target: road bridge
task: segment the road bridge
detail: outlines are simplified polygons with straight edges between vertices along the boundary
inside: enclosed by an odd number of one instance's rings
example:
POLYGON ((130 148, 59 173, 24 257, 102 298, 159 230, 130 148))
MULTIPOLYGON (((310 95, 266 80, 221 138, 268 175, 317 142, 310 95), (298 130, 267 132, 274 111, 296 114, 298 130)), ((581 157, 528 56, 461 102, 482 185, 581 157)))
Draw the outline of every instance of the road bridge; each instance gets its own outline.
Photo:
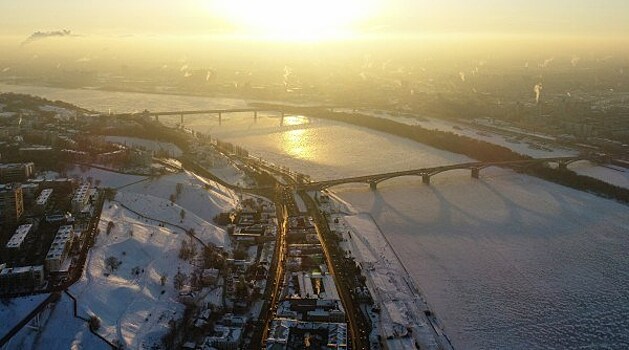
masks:
MULTIPOLYGON (((280 127, 284 124, 285 115, 290 112, 290 107, 276 106, 278 107, 247 107, 237 108, 215 109, 186 110, 166 111, 150 111, 146 110, 142 112, 113 114, 116 116, 124 117, 135 116, 142 116, 151 117, 158 121, 160 116, 180 116, 180 123, 183 125, 185 121, 185 116, 192 115, 199 115, 203 114, 210 115, 214 115, 218 117, 219 125, 222 125, 223 117, 224 114, 239 113, 252 113, 254 122, 258 121, 258 113, 275 113, 279 115, 280 119, 280 127)), ((333 111, 334 109, 340 107, 330 106, 317 106, 317 108, 327 109, 333 111)))
POLYGON ((376 190, 379 183, 393 178, 405 176, 417 176, 422 178, 422 182, 426 184, 430 184, 430 178, 435 175, 448 171, 457 170, 471 170, 471 178, 478 178, 482 169, 492 166, 506 167, 518 169, 522 169, 536 164, 553 163, 557 164, 559 169, 565 170, 569 164, 578 161, 585 160, 602 161, 593 157, 579 156, 572 156, 570 157, 558 157, 534 159, 510 161, 484 162, 472 162, 441 166, 407 170, 353 177, 344 178, 303 183, 296 185, 297 190, 314 191, 318 191, 342 184, 355 183, 367 183, 372 190, 376 190))

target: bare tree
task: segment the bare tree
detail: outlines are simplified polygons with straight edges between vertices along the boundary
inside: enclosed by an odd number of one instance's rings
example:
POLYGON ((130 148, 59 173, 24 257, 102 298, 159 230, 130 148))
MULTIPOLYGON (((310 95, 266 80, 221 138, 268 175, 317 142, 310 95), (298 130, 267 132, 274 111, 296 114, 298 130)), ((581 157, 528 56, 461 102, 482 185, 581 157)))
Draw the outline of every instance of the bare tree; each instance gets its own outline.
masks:
POLYGON ((109 271, 113 273, 122 263, 123 262, 113 256, 112 256, 105 258, 105 265, 109 271))
POLYGON ((180 290, 183 286, 185 283, 187 279, 187 275, 178 271, 173 280, 174 288, 178 290, 180 290))

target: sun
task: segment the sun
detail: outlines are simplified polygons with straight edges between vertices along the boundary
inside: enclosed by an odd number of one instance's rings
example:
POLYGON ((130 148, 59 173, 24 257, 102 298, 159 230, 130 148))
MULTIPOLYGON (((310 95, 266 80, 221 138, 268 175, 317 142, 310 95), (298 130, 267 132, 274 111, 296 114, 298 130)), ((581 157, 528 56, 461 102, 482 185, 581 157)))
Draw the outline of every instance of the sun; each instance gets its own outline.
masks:
POLYGON ((356 34, 356 26, 360 21, 364 21, 374 12, 375 0, 242 0, 217 0, 210 4, 211 10, 238 28, 240 33, 273 40, 305 40, 314 41, 340 39, 356 34))

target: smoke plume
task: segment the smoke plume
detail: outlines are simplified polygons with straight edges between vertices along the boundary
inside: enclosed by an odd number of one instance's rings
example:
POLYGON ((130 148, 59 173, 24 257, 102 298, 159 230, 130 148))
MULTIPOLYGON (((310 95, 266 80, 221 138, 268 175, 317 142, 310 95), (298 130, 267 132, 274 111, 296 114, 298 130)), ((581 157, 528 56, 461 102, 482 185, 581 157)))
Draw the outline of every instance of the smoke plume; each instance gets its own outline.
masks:
POLYGON ((536 97, 535 96, 536 104, 539 104, 542 88, 542 84, 541 82, 535 85, 533 90, 534 90, 536 97))
POLYGON ((53 37, 65 37, 72 36, 72 34, 70 30, 62 29, 64 30, 42 32, 38 31, 33 33, 25 40, 21 43, 22 46, 26 45, 34 41, 40 40, 53 37))

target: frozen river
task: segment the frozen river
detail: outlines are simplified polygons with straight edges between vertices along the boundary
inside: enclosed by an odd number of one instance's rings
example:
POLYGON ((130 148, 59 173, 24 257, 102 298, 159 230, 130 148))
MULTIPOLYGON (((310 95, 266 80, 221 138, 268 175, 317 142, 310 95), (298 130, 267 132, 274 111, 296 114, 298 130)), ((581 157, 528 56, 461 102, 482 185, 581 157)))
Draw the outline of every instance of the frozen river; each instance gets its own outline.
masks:
MULTIPOLYGON (((456 171, 435 175, 430 186, 422 185, 419 178, 403 178, 382 183, 374 193, 364 184, 333 189, 356 213, 367 212, 373 216, 445 325, 446 331, 457 349, 535 349, 558 348, 583 349, 629 349, 629 211, 627 206, 506 170, 490 168, 482 171, 480 180, 471 179, 467 171, 456 171)), ((243 146, 263 158, 310 175, 316 180, 469 161, 466 157, 442 151, 400 138, 344 124, 295 116, 288 116, 284 127, 280 128, 278 116, 264 115, 255 124, 251 115, 230 115, 220 127, 214 117, 203 116, 187 119, 188 126, 243 146)), ((243 100, 41 88, 0 86, 0 91, 15 90, 67 101, 90 109, 119 112, 145 110, 236 107, 246 105, 243 100)))

